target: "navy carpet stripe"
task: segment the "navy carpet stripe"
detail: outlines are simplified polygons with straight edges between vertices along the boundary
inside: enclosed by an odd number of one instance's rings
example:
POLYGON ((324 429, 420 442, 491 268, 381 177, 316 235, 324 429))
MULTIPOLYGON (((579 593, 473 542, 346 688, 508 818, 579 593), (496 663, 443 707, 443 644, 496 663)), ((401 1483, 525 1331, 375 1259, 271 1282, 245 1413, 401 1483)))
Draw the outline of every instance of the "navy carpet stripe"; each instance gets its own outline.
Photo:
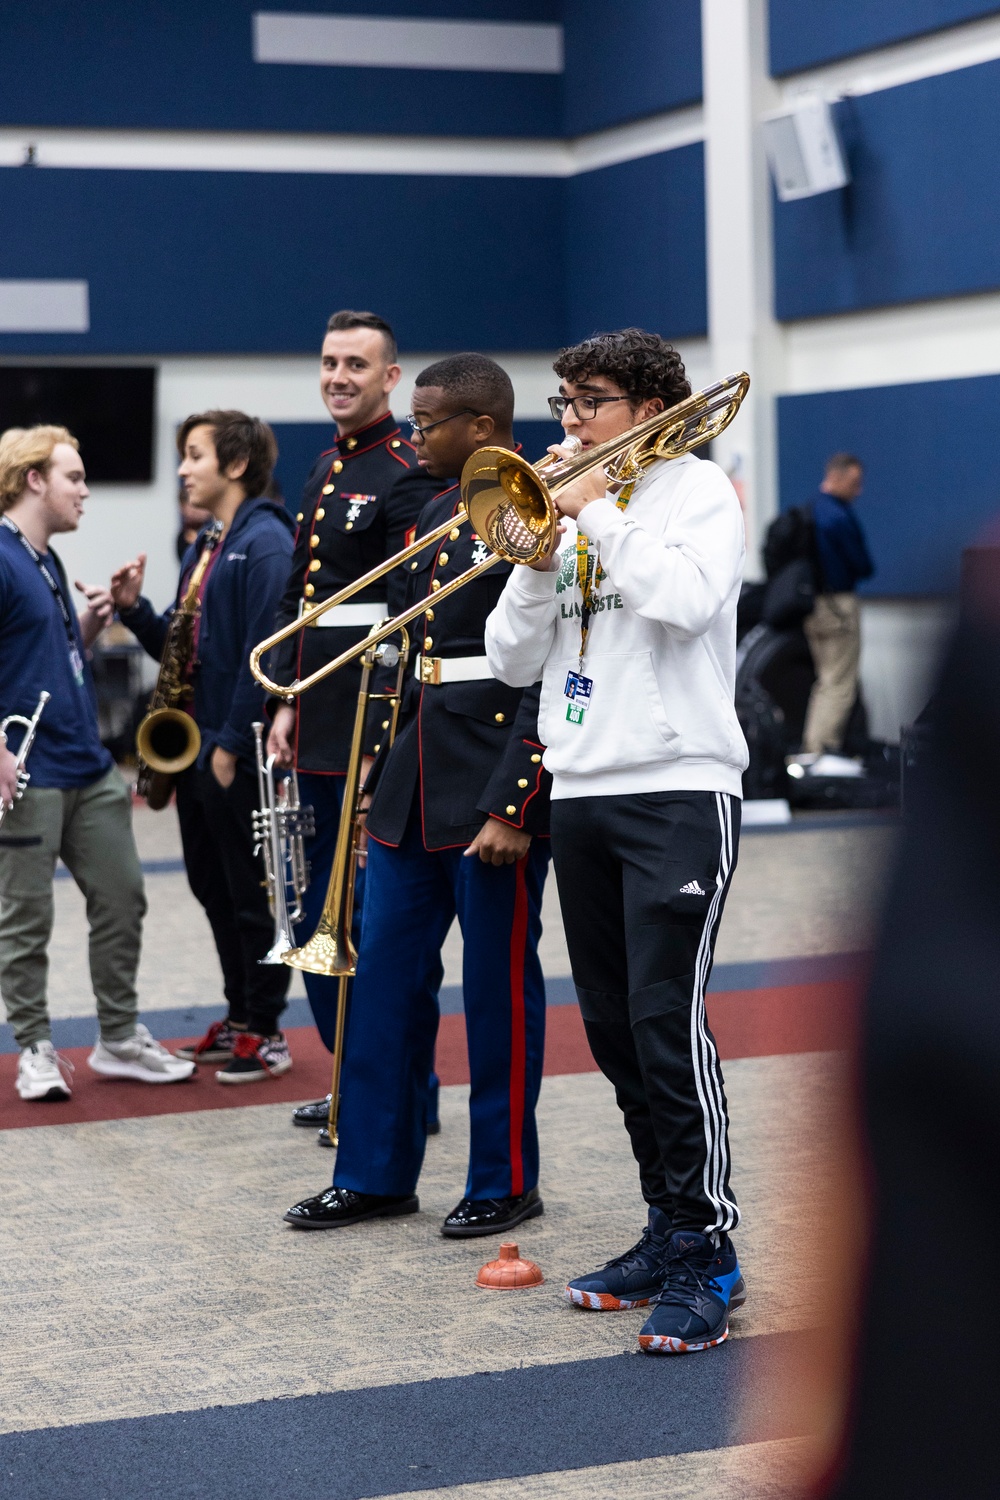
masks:
MULTIPOLYGON (((716 964, 708 985, 708 992, 761 989, 854 979, 865 972, 866 958, 864 954, 833 954, 771 961, 716 964)), ((221 1000, 213 1004, 144 1011, 141 1018, 155 1037, 164 1040, 200 1034, 221 1014, 221 1000)), ((54 1020, 51 1027, 55 1047, 65 1049, 92 1045, 97 1031, 94 1015, 54 1020)), ((566 977, 546 978, 547 1001, 550 1006, 576 1005, 576 993, 572 980, 566 977)), ((312 1025, 312 1015, 305 997, 292 997, 283 1016, 283 1024, 288 1027, 312 1025)), ((439 994, 442 1015, 460 1014, 463 1008, 461 986, 445 986, 439 994)), ((10 1027, 0 1024, 0 1054, 18 1052, 10 1027)))
MULTIPOLYGON (((708 1354, 662 1360, 637 1354, 168 1415, 0 1436, 0 1468, 7 1492, 25 1500, 230 1500, 350 1500, 725 1447, 750 1435, 755 1442, 798 1435, 768 1405, 779 1365, 797 1357, 801 1336, 771 1335, 731 1342, 708 1354)), ((622 1329, 623 1343, 635 1336, 631 1323, 622 1329)))

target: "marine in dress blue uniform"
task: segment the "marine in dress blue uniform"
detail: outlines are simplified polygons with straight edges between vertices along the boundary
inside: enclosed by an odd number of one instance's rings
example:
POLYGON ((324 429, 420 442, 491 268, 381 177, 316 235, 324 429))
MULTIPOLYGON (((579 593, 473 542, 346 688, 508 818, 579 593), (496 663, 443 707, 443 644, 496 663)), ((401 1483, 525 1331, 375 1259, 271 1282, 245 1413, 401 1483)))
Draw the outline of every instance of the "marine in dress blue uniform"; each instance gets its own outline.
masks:
MULTIPOLYGON (((493 678, 485 659, 484 628, 511 568, 501 563, 439 605, 434 600, 445 583, 490 554, 460 511, 459 487, 453 483, 423 510, 416 533, 422 536, 453 517, 447 536, 407 564, 409 601, 427 598, 427 610, 412 629, 420 649, 415 680, 408 684, 399 734, 373 769, 364 923, 345 1051, 334 1188, 291 1209, 286 1218, 300 1227, 328 1228, 363 1218, 413 1211, 425 1144, 429 1073, 439 1019, 437 992, 442 978, 441 947, 456 914, 464 937, 463 986, 471 1078, 469 1166, 464 1196, 442 1230, 456 1236, 497 1233, 543 1210, 537 1191, 539 1157, 535 1110, 542 1073, 546 997, 537 953, 542 893, 548 862, 548 784, 537 734, 537 688, 512 689, 493 678), (510 831, 517 858, 485 863, 475 850, 487 823, 510 831)), ((474 379, 482 365, 494 382, 505 373, 483 356, 454 356, 420 375, 414 406, 426 381, 455 418, 469 411, 483 433, 464 456, 488 442, 512 443, 508 425, 475 415, 491 407, 474 379), (455 389, 437 385, 453 371, 464 380, 455 389)))

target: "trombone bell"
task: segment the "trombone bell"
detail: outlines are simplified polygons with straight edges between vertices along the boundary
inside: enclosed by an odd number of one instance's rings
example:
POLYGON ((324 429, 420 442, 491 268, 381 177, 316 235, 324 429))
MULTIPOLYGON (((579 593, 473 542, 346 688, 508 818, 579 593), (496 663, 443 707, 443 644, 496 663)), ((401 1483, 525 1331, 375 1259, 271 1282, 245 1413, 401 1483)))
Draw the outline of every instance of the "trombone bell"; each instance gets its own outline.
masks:
POLYGON ((533 466, 514 452, 500 447, 486 447, 476 451, 466 464, 462 477, 463 500, 474 530, 500 558, 509 563, 524 564, 539 560, 549 552, 558 520, 548 488, 533 466))

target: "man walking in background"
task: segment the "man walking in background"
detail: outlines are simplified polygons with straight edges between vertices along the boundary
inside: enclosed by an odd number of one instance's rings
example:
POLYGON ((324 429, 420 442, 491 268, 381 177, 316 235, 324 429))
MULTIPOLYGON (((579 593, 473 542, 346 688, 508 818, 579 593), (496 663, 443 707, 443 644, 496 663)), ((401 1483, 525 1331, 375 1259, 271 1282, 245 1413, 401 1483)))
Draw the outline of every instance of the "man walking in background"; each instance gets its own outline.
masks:
POLYGON ((825 477, 812 504, 817 575, 817 590, 814 610, 803 622, 817 676, 808 705, 803 738, 803 753, 815 756, 840 751, 858 690, 860 655, 860 610, 855 590, 858 583, 872 576, 875 571, 860 524, 852 508, 863 489, 863 467, 859 459, 848 453, 837 453, 828 460, 825 477))

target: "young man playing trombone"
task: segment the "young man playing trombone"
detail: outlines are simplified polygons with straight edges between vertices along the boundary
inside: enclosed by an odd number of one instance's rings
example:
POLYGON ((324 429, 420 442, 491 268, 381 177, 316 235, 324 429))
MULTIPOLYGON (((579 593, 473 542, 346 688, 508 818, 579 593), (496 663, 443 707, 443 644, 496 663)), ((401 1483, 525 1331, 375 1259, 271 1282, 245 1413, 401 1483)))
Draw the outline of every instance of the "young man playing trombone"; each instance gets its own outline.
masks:
MULTIPOLYGON (((552 847, 575 984, 594 1057, 617 1091, 648 1207, 647 1227, 638 1244, 597 1271, 570 1281, 565 1296, 584 1309, 611 1310, 654 1304, 639 1341, 650 1352, 683 1352, 711 1347, 727 1337, 729 1314, 746 1296, 730 1233, 740 1219, 730 1183, 727 1107, 718 1055, 705 1015, 705 993, 721 914, 735 864, 746 748, 734 710, 735 616, 744 559, 744 523, 733 486, 720 469, 689 454, 649 465, 612 493, 599 466, 557 493, 566 533, 547 561, 514 570, 486 629, 486 653, 495 676, 516 688, 542 679, 538 729, 552 776, 552 847)), ((554 364, 562 383, 551 410, 586 449, 619 435, 691 394, 680 357, 658 336, 629 328, 567 349, 554 364)))
MULTIPOLYGON (((405 720, 390 752, 376 761, 373 773, 364 918, 344 1056, 338 1146, 333 1187, 294 1206, 284 1217, 298 1229, 326 1229, 418 1211, 416 1189, 426 1141, 429 1074, 437 1029, 442 944, 457 913, 464 939, 463 984, 471 1078, 469 1171, 464 1195, 441 1228, 450 1238, 497 1234, 541 1213, 535 1109, 542 1073, 545 994, 537 952, 542 891, 548 860, 547 831, 547 789, 535 727, 537 695, 505 686, 491 673, 483 652, 483 628, 510 568, 502 564, 437 604, 442 587, 490 554, 462 512, 457 484, 450 485, 422 512, 417 534, 443 529, 444 537, 407 563, 411 604, 426 599, 427 608, 411 628, 420 647, 416 681, 410 681, 405 720)), ((505 371, 485 356, 466 353, 438 361, 419 375, 413 399, 413 439, 426 472, 442 481, 458 474, 473 451, 491 444, 512 447, 513 389, 505 371)))

